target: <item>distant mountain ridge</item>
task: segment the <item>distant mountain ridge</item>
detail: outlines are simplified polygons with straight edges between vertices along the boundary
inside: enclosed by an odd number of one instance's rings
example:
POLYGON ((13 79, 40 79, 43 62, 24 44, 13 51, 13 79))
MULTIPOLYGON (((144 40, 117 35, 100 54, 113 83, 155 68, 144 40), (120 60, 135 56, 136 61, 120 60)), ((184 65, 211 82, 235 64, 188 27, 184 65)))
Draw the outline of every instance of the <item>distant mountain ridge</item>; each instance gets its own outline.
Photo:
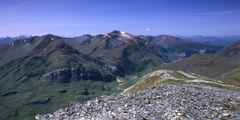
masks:
POLYGON ((192 55, 192 56, 188 58, 183 58, 172 62, 172 63, 167 64, 163 64, 159 67, 162 69, 179 70, 186 72, 191 72, 205 76, 222 80, 225 84, 239 85, 240 77, 239 79, 240 71, 239 73, 240 63, 240 42, 239 40, 222 49, 215 54, 213 55, 192 55))
POLYGON ((204 36, 200 35, 192 36, 182 36, 178 35, 177 37, 186 39, 190 39, 196 41, 207 43, 215 44, 224 45, 229 45, 240 39, 240 35, 230 36, 217 37, 213 36, 204 36))
POLYGON ((161 52, 164 51, 165 55, 166 53, 168 57, 168 59, 170 62, 174 60, 176 60, 183 57, 189 57, 194 54, 210 54, 215 53, 219 50, 223 48, 225 46, 220 45, 216 45, 208 44, 191 40, 189 39, 183 39, 172 36, 166 35, 161 35, 159 36, 137 36, 140 38, 144 40, 153 46, 154 49, 161 52))
MULTIPOLYGON (((152 48, 158 55, 162 56, 165 61, 171 62, 171 61, 184 57, 188 57, 192 55, 193 54, 198 54, 215 53, 224 47, 223 45, 213 45, 205 43, 198 42, 187 39, 182 39, 167 35, 153 36, 135 36, 131 34, 122 31, 118 31, 116 30, 114 31, 109 33, 105 35, 101 35, 92 36, 87 34, 82 36, 73 38, 63 39, 63 41, 79 50, 84 53, 93 55, 97 53, 100 49, 100 48, 104 48, 103 52, 104 51, 108 51, 108 49, 112 49, 116 48, 117 49, 122 46, 126 45, 129 41, 137 41, 139 45, 140 43, 144 46, 148 46, 152 48)), ((100 53, 96 55, 100 58, 103 53, 100 53)))
POLYGON ((240 40, 237 41, 230 45, 217 52, 217 55, 221 56, 227 59, 228 59, 233 62, 240 63, 240 40))
POLYGON ((115 30, 105 35, 98 35, 94 36, 88 35, 83 35, 83 36, 70 39, 63 39, 63 41, 70 45, 74 47, 85 54, 89 54, 96 57, 103 59, 103 60, 113 64, 121 71, 125 74, 130 74, 135 71, 141 71, 151 66, 153 67, 159 65, 164 62, 165 62, 166 58, 163 54, 157 52, 149 45, 145 42, 130 34, 125 32, 115 30))
POLYGON ((0 37, 0 44, 8 43, 9 42, 17 40, 22 40, 27 39, 33 37, 30 35, 18 35, 20 36, 12 37, 0 37))

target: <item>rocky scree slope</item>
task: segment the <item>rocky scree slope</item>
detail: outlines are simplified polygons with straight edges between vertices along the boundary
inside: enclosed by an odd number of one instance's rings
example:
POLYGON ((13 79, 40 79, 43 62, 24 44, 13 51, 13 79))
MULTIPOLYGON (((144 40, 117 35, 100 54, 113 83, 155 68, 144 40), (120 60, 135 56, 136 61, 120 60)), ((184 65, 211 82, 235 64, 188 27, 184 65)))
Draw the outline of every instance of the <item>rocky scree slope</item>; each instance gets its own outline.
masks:
POLYGON ((40 115, 36 115, 36 120, 47 120, 72 119, 85 120, 89 119, 104 120, 123 120, 127 119, 131 120, 148 119, 172 120, 183 119, 231 119, 233 120, 240 119, 239 112, 239 92, 222 90, 222 89, 208 87, 196 85, 191 85, 176 83, 174 84, 167 84, 149 87, 135 94, 131 94, 104 96, 100 98, 95 100, 89 101, 83 104, 78 103, 74 104, 70 107, 63 109, 57 111, 52 114, 40 115))
POLYGON ((213 84, 219 84, 220 86, 224 86, 221 82, 208 79, 202 77, 194 74, 188 74, 180 71, 176 72, 176 71, 159 70, 147 75, 140 81, 136 84, 134 86, 144 85, 147 83, 154 83, 149 86, 146 86, 142 89, 138 89, 138 91, 134 91, 132 87, 128 89, 121 94, 113 94, 110 96, 102 96, 91 101, 87 101, 85 104, 75 103, 70 107, 63 109, 61 109, 51 114, 39 115, 36 116, 36 120, 48 120, 71 119, 78 119, 82 120, 89 119, 110 120, 114 119, 119 120, 129 119, 133 120, 146 119, 167 119, 171 120, 186 119, 231 119, 233 120, 240 119, 240 95, 239 88, 232 86, 226 86, 233 89, 229 90, 222 88, 213 87, 213 84), (167 80, 171 80, 173 81, 163 82, 167 80))

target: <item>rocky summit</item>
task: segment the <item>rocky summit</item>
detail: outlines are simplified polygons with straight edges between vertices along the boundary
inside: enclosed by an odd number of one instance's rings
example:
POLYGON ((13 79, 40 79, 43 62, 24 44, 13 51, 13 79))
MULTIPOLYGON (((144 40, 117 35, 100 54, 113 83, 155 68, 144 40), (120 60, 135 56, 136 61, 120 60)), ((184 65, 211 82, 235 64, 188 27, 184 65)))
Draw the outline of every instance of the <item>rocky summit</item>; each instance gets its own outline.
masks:
POLYGON ((39 115, 36 116, 36 120, 100 120, 161 120, 161 119, 165 120, 169 119, 173 120, 206 119, 230 119, 235 120, 240 119, 240 91, 234 91, 207 86, 193 84, 173 83, 167 83, 146 88, 136 93, 122 94, 113 94, 110 96, 102 96, 94 100, 88 101, 82 104, 78 103, 75 103, 70 107, 63 109, 61 109, 51 114, 39 115))

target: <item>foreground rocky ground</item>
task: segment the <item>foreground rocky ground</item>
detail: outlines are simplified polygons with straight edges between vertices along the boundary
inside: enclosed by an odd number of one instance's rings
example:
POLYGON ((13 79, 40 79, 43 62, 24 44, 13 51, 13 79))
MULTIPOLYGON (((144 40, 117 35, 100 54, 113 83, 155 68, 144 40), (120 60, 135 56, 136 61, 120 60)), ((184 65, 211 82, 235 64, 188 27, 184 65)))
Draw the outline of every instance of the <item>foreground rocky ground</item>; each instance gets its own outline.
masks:
POLYGON ((178 83, 170 83, 156 86, 152 86, 141 91, 135 94, 113 94, 110 96, 100 96, 102 97, 91 101, 87 101, 85 104, 76 103, 69 107, 65 109, 61 109, 57 111, 52 114, 41 115, 37 115, 36 118, 38 120, 84 120, 88 119, 99 120, 146 120, 151 120, 168 119, 175 120, 181 119, 185 120, 192 119, 196 120, 201 119, 230 119, 235 120, 240 119, 240 92, 199 85, 184 84, 178 83))

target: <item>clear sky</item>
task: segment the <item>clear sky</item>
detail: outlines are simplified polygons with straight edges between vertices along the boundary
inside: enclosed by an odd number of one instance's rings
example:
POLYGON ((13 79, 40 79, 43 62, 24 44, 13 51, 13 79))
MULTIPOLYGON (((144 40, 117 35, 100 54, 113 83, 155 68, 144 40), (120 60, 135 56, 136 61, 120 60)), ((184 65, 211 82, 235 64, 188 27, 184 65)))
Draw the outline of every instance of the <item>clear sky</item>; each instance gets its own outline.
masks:
POLYGON ((39 35, 52 34, 69 37, 78 36, 85 34, 104 34, 112 31, 113 30, 122 30, 137 35, 158 35, 162 34, 175 35, 183 35, 187 36, 196 35, 221 36, 230 35, 240 35, 240 0, 0 0, 0 37, 6 36, 29 35, 39 35))

